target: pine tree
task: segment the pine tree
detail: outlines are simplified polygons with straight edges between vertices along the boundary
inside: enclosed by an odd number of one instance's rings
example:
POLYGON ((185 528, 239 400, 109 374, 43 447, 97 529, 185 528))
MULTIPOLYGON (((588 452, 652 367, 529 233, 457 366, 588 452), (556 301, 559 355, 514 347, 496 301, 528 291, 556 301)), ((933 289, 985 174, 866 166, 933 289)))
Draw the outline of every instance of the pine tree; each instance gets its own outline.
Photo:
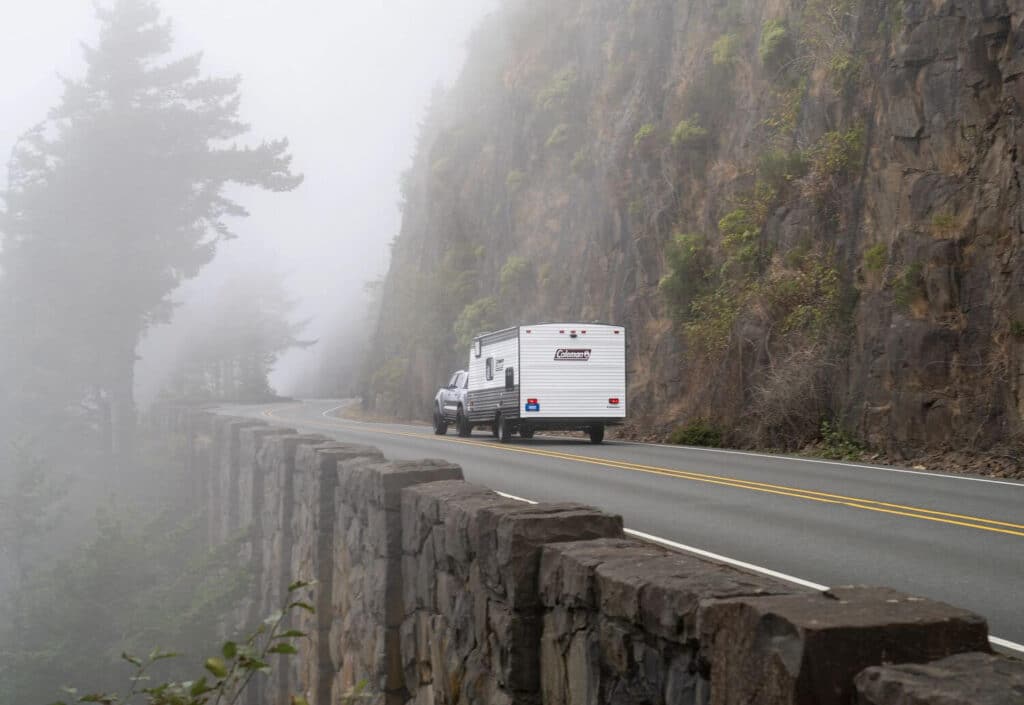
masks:
POLYGON ((244 208, 225 195, 225 186, 234 183, 280 192, 297 188, 302 178, 291 173, 287 140, 263 142, 255 147, 238 143, 250 130, 238 117, 240 78, 207 78, 200 75, 201 54, 172 59, 172 27, 151 0, 115 0, 111 7, 97 9, 102 31, 95 46, 84 47, 87 70, 80 80, 65 80, 63 97, 45 121, 21 138, 11 157, 0 248, 0 297, 2 337, 10 342, 1 390, 24 406, 24 412, 61 414, 82 403, 110 424, 109 448, 122 455, 130 455, 134 434, 133 371, 139 338, 151 324, 168 320, 172 309, 171 294, 184 279, 193 277, 213 258, 218 243, 233 236, 227 219, 249 215, 244 208))

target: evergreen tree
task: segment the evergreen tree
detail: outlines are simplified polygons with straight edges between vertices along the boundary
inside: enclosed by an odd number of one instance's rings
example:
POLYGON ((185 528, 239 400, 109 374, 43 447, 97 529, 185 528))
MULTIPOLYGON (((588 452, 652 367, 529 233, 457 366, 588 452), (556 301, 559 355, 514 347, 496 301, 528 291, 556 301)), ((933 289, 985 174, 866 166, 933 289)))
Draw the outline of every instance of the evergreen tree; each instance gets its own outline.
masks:
POLYGON ((97 45, 84 48, 87 70, 80 80, 65 80, 63 97, 46 120, 21 138, 11 157, 0 248, 0 335, 8 344, 6 370, 0 370, 5 395, 31 417, 60 416, 81 405, 107 423, 107 446, 120 456, 130 455, 134 434, 133 371, 138 340, 149 325, 169 319, 172 305, 169 297, 182 280, 193 277, 213 258, 218 243, 233 236, 226 220, 248 215, 245 209, 225 195, 225 186, 235 183, 281 192, 296 188, 302 179, 291 172, 286 139, 247 146, 235 142, 249 133, 249 126, 238 119, 240 78, 207 78, 200 75, 200 54, 172 59, 172 27, 151 0, 114 0, 113 6, 97 8, 102 30, 97 45))

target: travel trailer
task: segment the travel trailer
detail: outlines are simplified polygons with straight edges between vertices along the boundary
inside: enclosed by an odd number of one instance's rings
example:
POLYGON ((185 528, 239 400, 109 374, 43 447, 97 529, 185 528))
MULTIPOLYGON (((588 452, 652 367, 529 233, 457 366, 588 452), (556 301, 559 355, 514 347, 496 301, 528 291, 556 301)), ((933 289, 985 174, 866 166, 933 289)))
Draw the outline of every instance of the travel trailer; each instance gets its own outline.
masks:
POLYGON ((468 436, 474 427, 489 427, 501 441, 507 444, 517 432, 522 438, 531 438, 537 430, 577 430, 587 432, 592 443, 602 443, 606 426, 624 423, 626 416, 626 330, 621 326, 587 323, 542 323, 514 327, 475 336, 470 352, 463 396, 453 404, 438 405, 434 410, 435 432, 445 433, 449 422, 454 423, 459 435, 468 436))

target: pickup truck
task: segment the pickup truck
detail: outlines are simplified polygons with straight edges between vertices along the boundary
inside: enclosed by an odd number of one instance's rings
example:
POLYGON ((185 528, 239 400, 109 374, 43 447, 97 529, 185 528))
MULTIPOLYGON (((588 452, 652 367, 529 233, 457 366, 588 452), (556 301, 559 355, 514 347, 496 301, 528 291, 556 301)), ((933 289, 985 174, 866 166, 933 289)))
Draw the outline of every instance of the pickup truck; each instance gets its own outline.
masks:
POLYGON ((459 370, 453 374, 446 386, 440 388, 436 394, 433 413, 433 424, 435 435, 446 435, 449 424, 454 424, 459 436, 465 437, 470 435, 471 429, 466 412, 467 407, 466 403, 469 376, 466 370, 459 370))

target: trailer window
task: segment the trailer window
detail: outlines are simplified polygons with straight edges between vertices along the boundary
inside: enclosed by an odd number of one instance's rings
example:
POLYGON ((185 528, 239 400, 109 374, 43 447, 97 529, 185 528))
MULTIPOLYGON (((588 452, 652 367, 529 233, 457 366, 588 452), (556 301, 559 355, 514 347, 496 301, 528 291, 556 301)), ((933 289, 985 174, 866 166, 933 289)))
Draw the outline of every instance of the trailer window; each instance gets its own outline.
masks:
POLYGON ((486 380, 493 380, 494 376, 494 360, 493 356, 486 359, 486 380))
POLYGON ((511 365, 505 368, 505 388, 510 390, 514 388, 514 369, 511 365))

